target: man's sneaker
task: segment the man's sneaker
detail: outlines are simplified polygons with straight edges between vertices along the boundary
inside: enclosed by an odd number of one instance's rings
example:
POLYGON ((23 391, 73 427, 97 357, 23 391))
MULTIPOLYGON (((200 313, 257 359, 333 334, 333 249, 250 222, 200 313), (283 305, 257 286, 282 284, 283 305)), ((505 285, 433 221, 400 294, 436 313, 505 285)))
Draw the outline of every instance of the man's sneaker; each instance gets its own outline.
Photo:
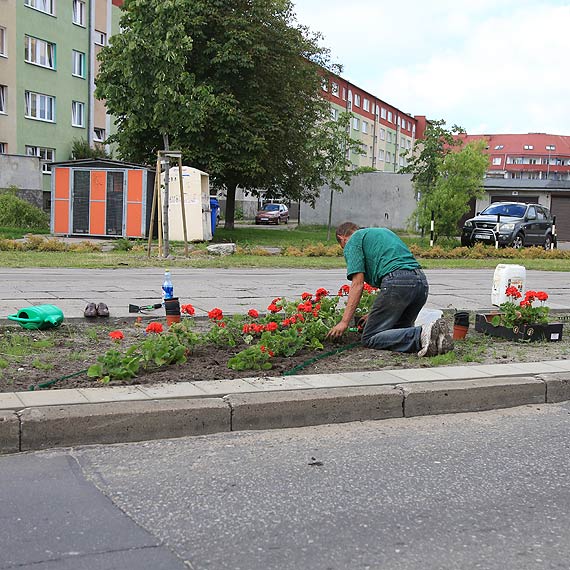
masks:
POLYGON ((438 354, 438 342, 440 334, 440 321, 443 319, 439 319, 423 325, 422 324, 421 339, 420 338, 421 348, 417 355, 421 357, 426 356, 434 356, 438 354))

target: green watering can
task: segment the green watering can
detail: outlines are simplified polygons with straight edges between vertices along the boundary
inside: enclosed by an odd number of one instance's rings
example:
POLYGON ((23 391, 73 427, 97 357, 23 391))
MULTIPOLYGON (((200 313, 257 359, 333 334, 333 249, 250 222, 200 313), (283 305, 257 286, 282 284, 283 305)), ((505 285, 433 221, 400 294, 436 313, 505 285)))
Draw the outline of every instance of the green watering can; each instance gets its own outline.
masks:
POLYGON ((64 319, 63 311, 56 306, 45 304, 20 309, 16 315, 8 315, 8 319, 18 322, 24 329, 46 329, 59 327, 64 319))

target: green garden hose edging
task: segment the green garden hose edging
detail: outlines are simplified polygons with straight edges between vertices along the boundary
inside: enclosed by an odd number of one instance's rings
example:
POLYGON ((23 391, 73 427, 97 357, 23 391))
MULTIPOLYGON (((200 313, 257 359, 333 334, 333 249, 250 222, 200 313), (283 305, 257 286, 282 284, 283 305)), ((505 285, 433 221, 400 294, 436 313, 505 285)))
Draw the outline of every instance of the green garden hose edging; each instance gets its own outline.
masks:
POLYGON ((87 373, 87 369, 85 369, 80 371, 67 375, 59 377, 55 379, 42 383, 35 385, 30 385, 27 391, 34 391, 37 389, 41 389, 46 388, 62 380, 68 379, 82 374, 87 373))
POLYGON ((301 363, 290 370, 283 373, 283 376, 295 375, 298 371, 303 369, 313 363, 324 358, 326 358, 361 345, 361 342, 356 342, 338 348, 319 355, 301 363))

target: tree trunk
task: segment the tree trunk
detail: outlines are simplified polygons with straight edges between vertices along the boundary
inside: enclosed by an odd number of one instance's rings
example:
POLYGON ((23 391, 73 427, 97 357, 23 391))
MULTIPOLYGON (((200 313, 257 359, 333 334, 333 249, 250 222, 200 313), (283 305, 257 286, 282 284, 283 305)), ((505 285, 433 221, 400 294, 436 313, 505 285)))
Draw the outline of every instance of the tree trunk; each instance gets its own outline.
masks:
POLYGON ((232 230, 234 229, 235 211, 235 200, 237 184, 233 182, 226 184, 227 195, 226 196, 226 201, 225 220, 224 229, 232 230))
MULTIPOLYGON (((163 256, 166 258, 169 254, 169 219, 168 215, 169 211, 169 158, 165 156, 165 185, 163 207, 163 256)), ((168 134, 164 134, 163 137, 165 151, 169 151, 169 139, 168 134)))

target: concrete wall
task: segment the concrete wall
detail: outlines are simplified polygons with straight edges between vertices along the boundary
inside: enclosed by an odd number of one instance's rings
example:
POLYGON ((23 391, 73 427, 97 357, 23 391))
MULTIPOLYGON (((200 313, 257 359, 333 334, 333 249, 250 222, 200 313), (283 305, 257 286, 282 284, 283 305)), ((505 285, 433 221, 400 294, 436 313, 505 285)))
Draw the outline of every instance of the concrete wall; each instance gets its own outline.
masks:
POLYGON ((7 188, 11 186, 17 186, 19 190, 19 196, 24 199, 41 208, 43 207, 43 184, 39 158, 35 157, 12 155, 4 155, 0 154, 0 189, 7 188))
MULTIPOLYGON (((409 218, 414 210, 416 204, 410 175, 397 174, 381 172, 374 172, 359 175, 353 178, 350 185, 341 193, 333 192, 333 201, 332 224, 335 226, 345 221, 351 221, 362 226, 385 227, 393 229, 403 229, 407 227, 409 218)), ((324 187, 313 208, 306 204, 301 204, 301 223, 324 225, 328 223, 329 208, 331 193, 329 187, 324 187)))

